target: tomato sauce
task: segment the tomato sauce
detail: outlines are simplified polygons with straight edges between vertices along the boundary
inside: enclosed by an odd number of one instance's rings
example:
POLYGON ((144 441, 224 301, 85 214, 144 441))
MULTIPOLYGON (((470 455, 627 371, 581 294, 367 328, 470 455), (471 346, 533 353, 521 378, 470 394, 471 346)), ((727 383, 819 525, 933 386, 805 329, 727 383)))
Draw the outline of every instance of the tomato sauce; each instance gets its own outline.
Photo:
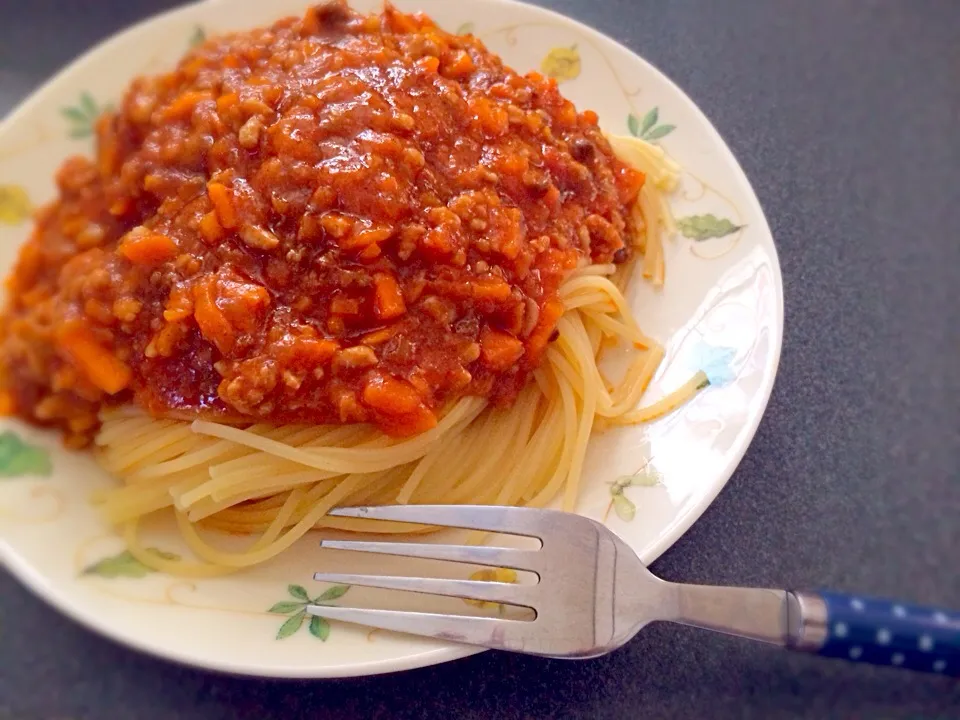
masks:
POLYGON ((172 73, 134 80, 118 110, 99 119, 95 159, 70 158, 58 172, 59 199, 38 213, 36 228, 10 277, 0 345, 4 399, 22 417, 62 427, 75 445, 89 441, 102 405, 134 402, 156 416, 327 423, 372 422, 393 435, 410 435, 434 426, 438 411, 460 396, 477 394, 507 406, 531 377, 564 309, 557 300, 558 285, 579 263, 626 261, 634 228, 630 210, 644 177, 616 160, 591 111, 580 113, 559 92, 555 82, 536 73, 519 76, 474 38, 446 34, 424 15, 406 15, 388 6, 382 14, 360 15, 335 1, 262 29, 213 38, 189 53, 172 73))

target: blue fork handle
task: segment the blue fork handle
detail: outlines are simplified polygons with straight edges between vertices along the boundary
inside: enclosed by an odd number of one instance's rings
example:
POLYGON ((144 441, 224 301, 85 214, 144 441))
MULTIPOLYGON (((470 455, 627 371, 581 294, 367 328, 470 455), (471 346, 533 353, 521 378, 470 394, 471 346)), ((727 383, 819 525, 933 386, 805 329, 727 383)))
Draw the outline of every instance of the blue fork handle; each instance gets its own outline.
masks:
POLYGON ((818 593, 797 592, 792 594, 799 606, 800 625, 791 644, 794 649, 817 653, 823 656, 939 674, 960 678, 960 612, 882 599, 824 591, 818 593))

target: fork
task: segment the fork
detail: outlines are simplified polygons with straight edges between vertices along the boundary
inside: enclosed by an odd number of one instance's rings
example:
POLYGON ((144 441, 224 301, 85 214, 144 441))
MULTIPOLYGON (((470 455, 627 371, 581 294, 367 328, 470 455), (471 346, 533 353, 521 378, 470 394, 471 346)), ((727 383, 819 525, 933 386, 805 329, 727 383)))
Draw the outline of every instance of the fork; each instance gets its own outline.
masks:
POLYGON ((536 614, 532 620, 335 606, 308 605, 307 612, 330 619, 484 647, 551 657, 590 658, 606 654, 626 643, 651 621, 669 621, 735 635, 824 656, 960 677, 960 613, 900 602, 838 593, 695 585, 666 582, 650 573, 634 551, 603 525, 588 518, 564 512, 527 508, 469 505, 409 505, 333 509, 330 515, 460 528, 533 537, 541 541, 540 549, 418 543, 323 540, 321 547, 516 569, 537 574, 537 584, 317 572, 316 581, 416 592, 531 608, 536 614))

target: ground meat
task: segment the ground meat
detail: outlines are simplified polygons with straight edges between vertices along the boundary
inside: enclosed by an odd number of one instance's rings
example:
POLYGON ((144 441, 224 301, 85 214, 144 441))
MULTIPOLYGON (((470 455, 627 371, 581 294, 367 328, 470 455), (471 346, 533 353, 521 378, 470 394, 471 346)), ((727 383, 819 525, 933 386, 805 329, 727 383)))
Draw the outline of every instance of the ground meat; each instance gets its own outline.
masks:
POLYGON ((632 225, 630 209, 644 178, 615 159, 591 112, 578 113, 553 82, 536 73, 518 76, 475 38, 446 34, 423 15, 405 15, 388 6, 381 14, 359 15, 337 1, 263 29, 211 39, 189 53, 171 74, 135 80, 117 110, 99 119, 96 159, 70 158, 58 173, 59 198, 42 212, 11 278, 0 343, 4 399, 20 415, 86 436, 102 404, 134 401, 155 415, 232 417, 283 422, 373 422, 394 435, 412 434, 433 426, 438 411, 465 393, 485 395, 501 405, 510 404, 538 364, 563 309, 556 293, 565 276, 585 259, 602 263, 626 261, 632 225))

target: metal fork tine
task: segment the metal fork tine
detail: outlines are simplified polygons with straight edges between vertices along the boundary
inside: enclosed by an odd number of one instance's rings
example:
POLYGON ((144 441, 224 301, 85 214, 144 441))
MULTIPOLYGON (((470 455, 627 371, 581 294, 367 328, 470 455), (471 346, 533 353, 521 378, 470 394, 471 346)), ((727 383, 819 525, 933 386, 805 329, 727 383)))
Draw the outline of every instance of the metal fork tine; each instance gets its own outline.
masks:
POLYGON ((314 579, 321 582, 371 587, 448 596, 474 600, 521 605, 532 607, 532 603, 535 586, 483 581, 369 575, 340 573, 315 573, 314 579))
POLYGON ((388 520, 439 526, 446 526, 535 537, 542 537, 542 533, 548 529, 549 520, 558 513, 532 508, 477 505, 398 505, 337 508, 329 511, 329 515, 345 517, 388 520))
POLYGON ((540 559, 538 551, 496 547, 451 545, 423 543, 375 542, 323 540, 320 547, 327 548, 399 556, 431 559, 517 569, 522 570, 537 570, 540 566, 540 559))
POLYGON ((405 633, 489 647, 522 650, 530 633, 537 621, 523 621, 472 616, 462 616, 415 612, 308 605, 306 609, 308 613, 330 619, 405 633))

